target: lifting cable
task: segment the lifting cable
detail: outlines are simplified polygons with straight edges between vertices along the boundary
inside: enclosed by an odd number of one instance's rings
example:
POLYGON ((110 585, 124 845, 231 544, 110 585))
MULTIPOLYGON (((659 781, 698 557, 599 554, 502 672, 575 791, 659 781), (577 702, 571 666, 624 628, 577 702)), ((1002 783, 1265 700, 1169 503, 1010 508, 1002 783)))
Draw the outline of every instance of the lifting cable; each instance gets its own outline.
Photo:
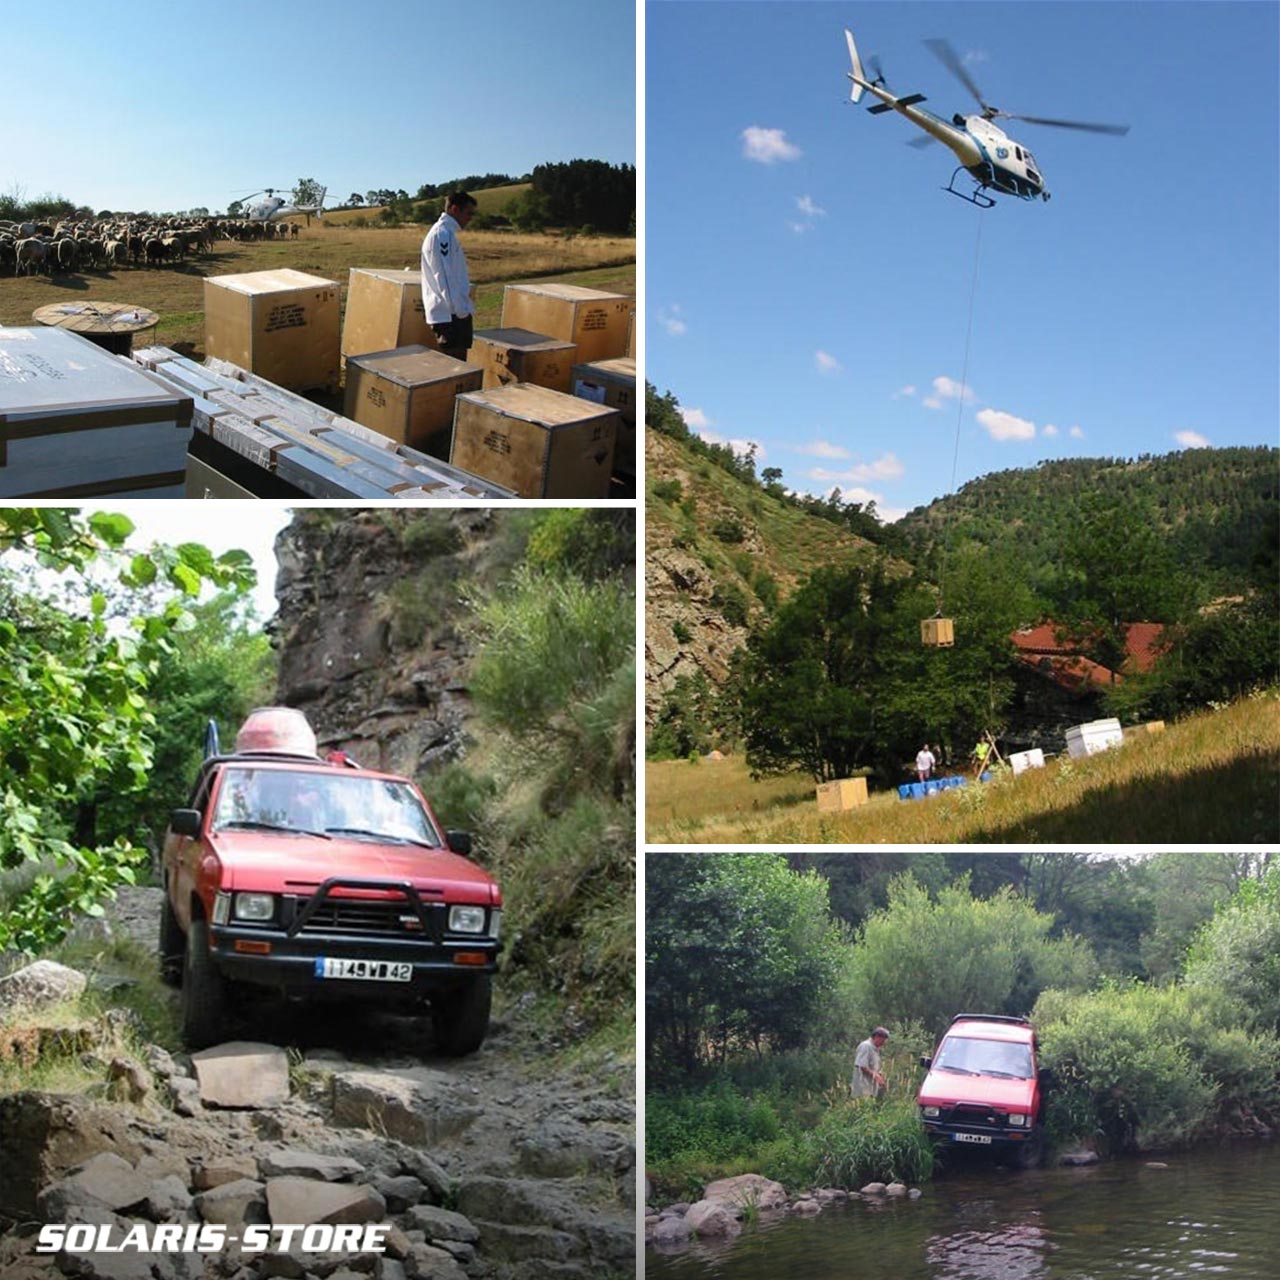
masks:
MULTIPOLYGON (((953 496, 955 492, 964 405, 969 390, 967 380, 974 310, 980 263, 983 218, 980 212, 977 218, 977 232, 968 313, 960 389, 958 400, 957 420, 950 487, 947 496, 953 496)), ((938 617, 943 615, 943 586, 947 554, 944 540, 940 562, 940 570, 938 588, 938 617)))

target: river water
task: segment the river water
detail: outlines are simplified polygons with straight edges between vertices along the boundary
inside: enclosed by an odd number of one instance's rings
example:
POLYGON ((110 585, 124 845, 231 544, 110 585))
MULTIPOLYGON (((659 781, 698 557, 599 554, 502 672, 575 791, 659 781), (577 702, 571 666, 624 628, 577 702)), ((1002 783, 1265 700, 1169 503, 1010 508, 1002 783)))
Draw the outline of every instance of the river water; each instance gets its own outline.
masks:
POLYGON ((1231 1280, 1273 1280, 1280 1275, 1280 1142, 1242 1142, 1151 1157, 1169 1166, 1160 1169, 1141 1159, 1084 1167, 1019 1172, 975 1165, 926 1183, 921 1200, 837 1204, 813 1218, 783 1217, 750 1225, 730 1244, 701 1244, 666 1254, 646 1249, 644 1274, 647 1280, 1076 1280, 1179 1280, 1184 1277, 1225 1277, 1231 1280))

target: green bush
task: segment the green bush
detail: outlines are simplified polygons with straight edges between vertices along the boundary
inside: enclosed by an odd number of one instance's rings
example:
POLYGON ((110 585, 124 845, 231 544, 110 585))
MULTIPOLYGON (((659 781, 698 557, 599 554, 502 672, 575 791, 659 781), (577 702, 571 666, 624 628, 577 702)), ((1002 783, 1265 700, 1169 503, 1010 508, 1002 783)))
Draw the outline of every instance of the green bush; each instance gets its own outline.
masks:
POLYGON ((917 1106, 912 1099, 885 1100, 860 1099, 839 1104, 829 1110, 812 1134, 811 1157, 817 1183, 852 1188, 871 1180, 917 1182, 930 1178, 934 1164, 933 1148, 921 1122, 917 1106))
POLYGON ((746 532, 744 526, 735 517, 728 516, 717 519, 711 526, 711 533, 722 542, 729 543, 739 543, 745 540, 746 532))
POLYGON ((683 489, 680 481, 674 479, 655 481, 650 488, 652 495, 661 500, 671 502, 679 502, 683 495, 683 489))
POLYGON ((674 639, 680 644, 688 644, 692 638, 692 634, 686 624, 678 618, 673 624, 672 630, 674 639))

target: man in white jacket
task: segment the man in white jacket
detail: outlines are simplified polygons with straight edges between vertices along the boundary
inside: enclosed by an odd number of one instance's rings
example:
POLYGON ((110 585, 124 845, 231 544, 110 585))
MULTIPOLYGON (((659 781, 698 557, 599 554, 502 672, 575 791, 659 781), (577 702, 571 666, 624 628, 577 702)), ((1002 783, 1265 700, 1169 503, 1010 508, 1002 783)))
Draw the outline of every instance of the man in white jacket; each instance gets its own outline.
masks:
POLYGON ((464 361, 472 343, 473 317, 469 275, 464 253, 457 233, 467 226, 477 206, 477 201, 467 192, 453 192, 448 195, 445 210, 424 238, 421 254, 422 291, 426 319, 437 335, 439 351, 464 361))

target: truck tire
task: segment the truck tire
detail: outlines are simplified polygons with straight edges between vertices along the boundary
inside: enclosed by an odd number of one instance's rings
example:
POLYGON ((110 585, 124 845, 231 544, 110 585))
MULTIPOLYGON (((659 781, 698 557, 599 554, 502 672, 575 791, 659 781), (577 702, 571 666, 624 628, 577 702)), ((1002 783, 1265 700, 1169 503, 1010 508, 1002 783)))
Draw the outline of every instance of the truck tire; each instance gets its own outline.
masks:
POLYGON ((1042 1161, 1044 1147, 1042 1134, 1036 1133, 1027 1141, 1018 1145, 1015 1152, 1014 1165, 1021 1170, 1027 1170, 1039 1167, 1042 1161))
POLYGON ((437 1050, 446 1056, 457 1057, 468 1055, 479 1049, 487 1033, 491 1002, 491 977, 486 974, 472 979, 456 990, 432 997, 432 1020, 437 1050))
POLYGON ((185 939, 173 909, 166 889, 159 925, 159 953, 161 978, 168 985, 177 987, 181 984, 184 959, 185 939))
POLYGON ((181 1009, 183 1039, 189 1049, 198 1050, 217 1043, 221 1036, 224 1017, 224 982, 211 960, 208 942, 208 924, 203 920, 193 919, 186 937, 182 983, 181 1009))

